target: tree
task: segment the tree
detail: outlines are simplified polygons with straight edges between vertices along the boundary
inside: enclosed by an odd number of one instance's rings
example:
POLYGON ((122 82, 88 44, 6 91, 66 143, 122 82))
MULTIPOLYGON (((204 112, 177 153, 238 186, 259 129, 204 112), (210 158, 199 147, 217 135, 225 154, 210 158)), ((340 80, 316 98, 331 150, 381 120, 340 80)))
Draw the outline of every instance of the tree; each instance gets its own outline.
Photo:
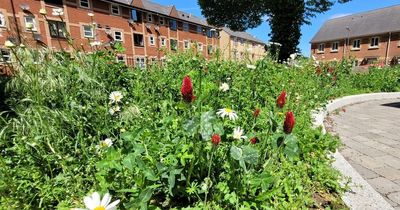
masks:
MULTIPOLYGON (((271 27, 271 41, 283 44, 278 55, 279 60, 284 60, 288 58, 290 54, 297 52, 297 48, 301 35, 300 27, 304 24, 311 24, 310 19, 318 14, 328 11, 334 4, 336 0, 223 0, 198 0, 198 3, 202 9, 202 13, 210 24, 220 27, 225 26, 237 31, 243 31, 247 29, 256 27, 262 23, 264 17, 268 17, 268 21, 271 27)), ((339 0, 338 3, 344 3, 352 0, 339 0)))

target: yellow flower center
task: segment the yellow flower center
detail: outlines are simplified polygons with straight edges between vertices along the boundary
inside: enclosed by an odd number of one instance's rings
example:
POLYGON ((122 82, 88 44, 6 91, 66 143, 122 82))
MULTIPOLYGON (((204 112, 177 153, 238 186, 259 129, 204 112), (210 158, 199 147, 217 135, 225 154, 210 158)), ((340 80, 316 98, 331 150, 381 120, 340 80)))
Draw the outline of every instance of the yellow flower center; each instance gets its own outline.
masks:
POLYGON ((233 111, 232 109, 227 108, 226 107, 225 112, 230 113, 234 112, 233 111))
POLYGON ((100 144, 100 147, 103 148, 107 148, 108 146, 108 144, 104 141, 103 140, 100 144))
POLYGON ((102 206, 97 206, 99 207, 94 208, 94 210, 105 210, 106 208, 102 206))

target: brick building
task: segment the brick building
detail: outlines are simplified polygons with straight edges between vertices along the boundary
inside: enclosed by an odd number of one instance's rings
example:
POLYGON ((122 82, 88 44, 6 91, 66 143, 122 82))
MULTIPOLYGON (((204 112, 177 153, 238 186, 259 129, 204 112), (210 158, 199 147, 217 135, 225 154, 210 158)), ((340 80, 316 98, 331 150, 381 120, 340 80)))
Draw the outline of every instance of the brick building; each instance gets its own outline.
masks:
POLYGON ((317 60, 324 61, 339 60, 343 58, 354 58, 356 66, 367 66, 372 64, 383 65, 395 64, 399 63, 400 59, 400 5, 380 9, 328 20, 321 28, 311 41, 311 53, 317 60))
POLYGON ((22 43, 31 47, 45 46, 53 49, 70 51, 74 48, 83 49, 88 52, 100 48, 107 47, 120 41, 126 50, 124 54, 118 55, 117 59, 128 64, 142 67, 153 62, 160 61, 164 58, 166 51, 182 51, 193 47, 208 59, 218 46, 218 32, 204 20, 187 13, 178 10, 173 6, 163 6, 146 0, 16 0, 0 0, 0 51, 3 56, 3 60, 9 59, 9 51, 3 46, 7 39, 17 44, 22 43), (69 45, 66 37, 71 37, 74 45, 69 45))
POLYGON ((265 43, 250 34, 245 32, 233 31, 228 28, 224 27, 220 33, 220 47, 222 55, 224 59, 233 60, 245 60, 247 59, 253 61, 263 58, 266 54, 265 47, 265 43))

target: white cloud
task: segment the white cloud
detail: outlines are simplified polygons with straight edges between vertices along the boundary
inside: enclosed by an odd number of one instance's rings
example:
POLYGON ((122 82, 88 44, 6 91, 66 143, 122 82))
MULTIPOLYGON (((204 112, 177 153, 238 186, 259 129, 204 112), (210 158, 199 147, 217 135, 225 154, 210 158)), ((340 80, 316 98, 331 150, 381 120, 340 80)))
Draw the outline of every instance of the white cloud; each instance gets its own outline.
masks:
POLYGON ((351 15, 351 13, 337 13, 339 14, 335 14, 328 18, 331 19, 338 18, 346 16, 351 15))

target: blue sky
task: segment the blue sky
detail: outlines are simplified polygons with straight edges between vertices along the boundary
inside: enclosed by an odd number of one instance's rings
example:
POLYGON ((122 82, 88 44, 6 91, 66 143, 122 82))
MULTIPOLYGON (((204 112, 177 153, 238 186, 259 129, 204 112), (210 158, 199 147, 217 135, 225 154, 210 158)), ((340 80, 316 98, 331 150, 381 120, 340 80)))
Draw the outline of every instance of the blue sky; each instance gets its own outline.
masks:
MULTIPOLYGON (((344 4, 335 4, 332 9, 327 12, 323 14, 318 14, 315 18, 311 19, 312 25, 306 25, 302 26, 302 35, 299 47, 304 55, 309 56, 310 54, 310 46, 309 42, 319 29, 325 21, 335 17, 367 11, 384 7, 400 4, 400 0, 352 0, 351 2, 344 4)), ((197 0, 151 0, 163 5, 175 5, 178 10, 182 10, 193 14, 197 16, 201 16, 201 10, 197 3, 197 0)), ((268 23, 264 23, 256 28, 247 30, 247 31, 263 41, 268 42, 269 40, 268 34, 270 30, 268 23)))

